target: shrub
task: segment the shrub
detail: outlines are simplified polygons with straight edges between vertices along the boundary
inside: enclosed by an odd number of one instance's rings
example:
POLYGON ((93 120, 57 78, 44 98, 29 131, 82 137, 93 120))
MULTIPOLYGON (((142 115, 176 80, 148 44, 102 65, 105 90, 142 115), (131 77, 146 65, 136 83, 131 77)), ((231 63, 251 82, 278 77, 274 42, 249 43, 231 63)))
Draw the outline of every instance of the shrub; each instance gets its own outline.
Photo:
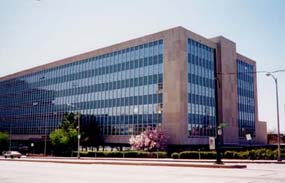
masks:
MULTIPOLYGON (((80 152, 80 157, 88 157, 88 152, 80 152)), ((75 156, 77 156, 77 151, 72 154, 75 156)))
POLYGON ((269 149, 264 149, 265 148, 261 149, 256 149, 248 151, 243 151, 239 152, 233 151, 226 151, 223 156, 224 158, 233 159, 244 159, 261 160, 272 160, 277 158, 277 154, 276 150, 274 151, 273 151, 269 149))
POLYGON ((227 151, 223 154, 223 158, 234 159, 248 159, 248 158, 250 154, 250 152, 246 151, 242 152, 232 151, 227 151))
MULTIPOLYGON (((88 152, 80 152, 80 156, 83 157, 120 157, 120 158, 124 157, 129 158, 167 158, 167 153, 165 152, 153 152, 135 151, 96 151, 94 152, 90 151, 88 152)), ((73 156, 76 157, 77 155, 77 151, 73 151, 73 156)))
POLYGON ((243 152, 239 152, 238 154, 238 158, 241 159, 248 159, 249 157, 249 151, 245 151, 243 152))
POLYGON ((171 158, 175 159, 179 159, 179 153, 172 153, 171 156, 171 158))
POLYGON ((96 156, 97 158, 97 155, 94 154, 97 152, 88 151, 88 157, 95 157, 96 156))
POLYGON ((269 149, 263 149, 265 148, 261 149, 251 150, 251 153, 252 157, 250 158, 260 160, 262 159, 264 160, 271 159, 276 159, 277 155, 277 151, 275 150, 273 151, 269 149))
POLYGON ((200 159, 198 158, 205 159, 215 159, 216 157, 216 152, 210 151, 202 152, 204 151, 185 151, 180 153, 179 154, 179 158, 182 159, 200 159))
POLYGON ((197 153, 193 153, 192 151, 186 151, 179 153, 180 160, 181 159, 198 159, 199 158, 197 153))
MULTIPOLYGON (((81 157, 113 157, 140 158, 167 158, 167 153, 162 151, 158 152, 135 151, 97 151, 93 152, 89 151, 90 152, 80 152, 81 157)), ((262 148, 263 149, 255 149, 247 151, 225 151, 223 154, 223 158, 232 159, 241 159, 264 160, 273 160, 277 158, 277 150, 274 150, 262 148)), ((216 152, 214 151, 182 151, 184 152, 177 153, 173 153, 171 154, 171 158, 176 159, 215 159, 216 157, 216 152)), ((281 151, 281 155, 282 159, 285 159, 285 155, 284 151, 281 151)), ((73 157, 77 156, 77 151, 73 151, 73 157)), ((67 154, 68 157, 71 154, 67 154)))
POLYGON ((93 152, 88 152, 89 157, 105 157, 105 155, 104 151, 97 151, 93 152))
POLYGON ((165 152, 140 152, 139 157, 144 158, 144 157, 147 158, 167 158, 167 153, 165 152), (145 155, 141 156, 141 153, 145 155))
POLYGON ((160 158, 168 158, 167 152, 154 152, 154 153, 156 157, 157 159, 157 157, 160 158))
POLYGON ((223 153, 223 157, 226 158, 228 158, 229 159, 233 157, 233 151, 227 151, 223 153))
POLYGON ((124 157, 125 157, 128 158, 126 157, 131 158, 137 158, 138 156, 138 151, 125 151, 124 153, 123 151, 124 157))
POLYGON ((107 157, 123 157, 123 154, 120 152, 116 151, 114 152, 104 152, 104 156, 107 157))
MULTIPOLYGON (((216 157, 216 152, 211 151, 209 152, 203 152, 201 153, 200 151, 200 158, 203 159, 215 159, 216 157)), ((198 153, 199 155, 199 152, 198 153)))

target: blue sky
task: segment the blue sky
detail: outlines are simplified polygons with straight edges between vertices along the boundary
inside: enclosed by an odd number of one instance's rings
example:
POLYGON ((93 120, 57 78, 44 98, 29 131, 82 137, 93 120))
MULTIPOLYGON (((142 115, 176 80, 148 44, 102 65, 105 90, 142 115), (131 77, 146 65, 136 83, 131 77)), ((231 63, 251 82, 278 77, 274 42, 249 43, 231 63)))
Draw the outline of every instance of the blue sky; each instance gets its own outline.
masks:
MULTIPOLYGON (((222 35, 236 42, 238 52, 257 61, 257 69, 271 71, 285 68, 285 1, 281 0, 175 0, 97 0, 0 0, 0 77, 9 74, 77 54, 117 43, 123 41, 177 26, 182 26, 207 38, 222 35)), ((259 119, 268 122, 268 128, 272 130, 276 129, 276 117, 275 86, 273 80, 262 74, 258 74, 259 119)), ((281 131, 285 132, 285 73, 278 73, 277 77, 279 82, 281 131)))

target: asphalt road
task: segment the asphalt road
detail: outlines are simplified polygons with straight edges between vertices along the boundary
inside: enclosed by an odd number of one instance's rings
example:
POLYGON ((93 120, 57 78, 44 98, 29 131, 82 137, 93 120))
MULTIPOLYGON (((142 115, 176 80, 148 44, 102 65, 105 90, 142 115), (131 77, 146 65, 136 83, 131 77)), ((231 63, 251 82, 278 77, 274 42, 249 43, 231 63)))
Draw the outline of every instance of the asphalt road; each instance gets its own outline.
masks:
POLYGON ((0 161, 0 183, 59 183, 57 182, 66 183, 95 183, 118 183, 122 182, 147 183, 158 183, 162 182, 181 183, 195 183, 199 182, 204 183, 239 183, 248 182, 252 183, 256 182, 261 183, 280 183, 285 183, 285 164, 248 164, 246 169, 232 169, 200 168, 178 167, 164 167, 142 166, 130 166, 108 165, 95 165, 69 164, 47 163, 13 161, 0 161))

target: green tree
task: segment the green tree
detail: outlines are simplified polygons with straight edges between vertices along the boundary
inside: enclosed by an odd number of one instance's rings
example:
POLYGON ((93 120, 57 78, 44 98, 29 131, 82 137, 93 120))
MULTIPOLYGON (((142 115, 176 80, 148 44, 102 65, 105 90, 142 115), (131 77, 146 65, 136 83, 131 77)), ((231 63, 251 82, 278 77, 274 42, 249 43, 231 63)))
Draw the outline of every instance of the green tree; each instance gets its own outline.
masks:
POLYGON ((80 114, 75 115, 74 113, 66 113, 64 116, 63 120, 59 126, 59 128, 64 130, 67 131, 69 130, 67 129, 75 129, 77 125, 78 122, 76 120, 78 116, 79 118, 80 114))
POLYGON ((63 120, 59 126, 59 128, 52 132, 49 137, 50 137, 51 143, 53 145, 55 153, 58 155, 65 155, 69 154, 72 150, 76 149, 77 145, 77 132, 76 125, 77 127, 76 117, 73 113, 69 113, 64 115, 64 119, 63 120))
POLYGON ((8 133, 4 132, 0 132, 0 152, 1 152, 7 149, 8 147, 9 136, 8 133))
POLYGON ((81 127, 81 144, 84 148, 91 147, 95 147, 98 149, 100 145, 103 145, 104 143, 104 139, 99 127, 95 120, 92 120, 86 123, 80 123, 82 124, 81 127))
POLYGON ((53 146, 54 152, 58 155, 68 155, 70 154, 72 150, 77 150, 77 137, 78 133, 77 130, 78 122, 78 118, 80 118, 80 125, 81 143, 80 141, 81 146, 86 148, 89 147, 98 147, 103 144, 104 140, 102 134, 100 133, 100 129, 96 122, 95 117, 87 116, 81 116, 80 114, 68 113, 66 114, 65 114, 62 121, 57 129, 50 134, 50 139, 53 146))

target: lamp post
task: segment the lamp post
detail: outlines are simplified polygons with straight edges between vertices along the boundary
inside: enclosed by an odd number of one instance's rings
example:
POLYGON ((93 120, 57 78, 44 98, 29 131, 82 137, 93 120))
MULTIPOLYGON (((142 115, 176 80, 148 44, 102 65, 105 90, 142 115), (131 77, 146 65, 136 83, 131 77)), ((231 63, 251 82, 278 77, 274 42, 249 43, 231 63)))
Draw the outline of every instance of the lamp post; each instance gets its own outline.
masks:
POLYGON ((34 153, 34 143, 32 141, 31 145, 33 155, 34 153))
POLYGON ((218 164, 223 164, 220 150, 220 143, 221 139, 220 139, 222 135, 222 129, 219 125, 217 129, 217 133, 216 140, 217 138, 216 143, 216 159, 215 163, 218 164))
POLYGON ((270 77, 270 75, 273 79, 275 83, 276 87, 276 98, 277 114, 277 125, 278 137, 277 141, 278 139, 277 143, 278 141, 278 148, 277 153, 278 151, 277 160, 278 161, 282 161, 281 157, 280 146, 280 128, 279 113, 279 107, 278 92, 278 83, 277 79, 272 73, 268 72, 267 74, 266 72, 266 76, 270 77))
MULTIPOLYGON (((216 159, 215 163, 218 164, 223 164, 222 160, 221 149, 221 143, 223 139, 222 135, 224 124, 219 121, 220 120, 219 117, 219 102, 217 99, 216 104, 216 126, 217 124, 216 131, 216 144, 215 142, 216 148, 215 146, 216 152, 216 159)), ((214 76, 215 84, 215 89, 216 87, 215 94, 215 95, 218 100, 218 96, 220 91, 221 86, 220 79, 221 79, 218 74, 219 73, 215 72, 215 78, 214 76)))

